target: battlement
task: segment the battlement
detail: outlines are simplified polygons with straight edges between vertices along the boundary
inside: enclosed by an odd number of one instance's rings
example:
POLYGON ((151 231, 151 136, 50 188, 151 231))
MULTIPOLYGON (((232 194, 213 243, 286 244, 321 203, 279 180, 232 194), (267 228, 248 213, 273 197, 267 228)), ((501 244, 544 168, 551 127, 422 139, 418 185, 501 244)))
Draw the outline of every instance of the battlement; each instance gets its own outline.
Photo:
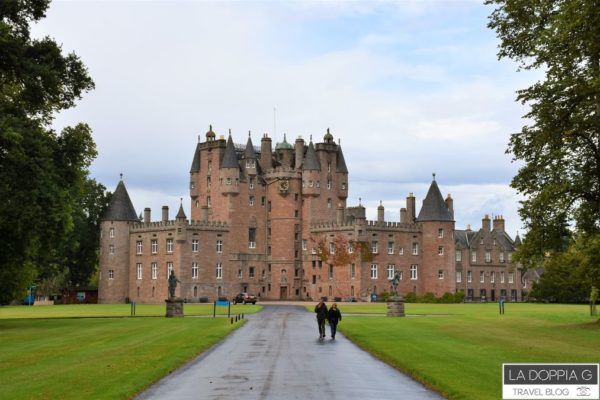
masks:
MULTIPOLYGON (((167 221, 158 221, 146 223, 144 222, 133 223, 131 227, 131 232, 137 232, 135 233, 143 232, 167 230, 173 230, 176 225, 176 220, 171 220, 167 221)), ((202 221, 194 220, 192 221, 186 221, 186 226, 190 228, 198 228, 201 230, 214 230, 225 231, 229 230, 229 227, 225 221, 202 221)))
POLYGON ((301 172, 300 172, 294 168, 283 166, 278 166, 265 172, 264 175, 265 178, 271 178, 290 177, 291 175, 294 177, 301 178, 301 172))

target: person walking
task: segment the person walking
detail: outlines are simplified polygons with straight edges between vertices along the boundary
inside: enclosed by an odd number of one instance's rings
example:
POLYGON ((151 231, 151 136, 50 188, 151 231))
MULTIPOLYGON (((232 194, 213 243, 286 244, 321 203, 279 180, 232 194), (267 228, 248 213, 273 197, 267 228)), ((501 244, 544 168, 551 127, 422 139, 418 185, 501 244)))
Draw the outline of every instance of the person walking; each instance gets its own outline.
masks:
POLYGON ((332 340, 334 340, 336 335, 337 327, 338 322, 342 320, 341 312, 340 311, 337 307, 337 303, 333 303, 331 307, 328 312, 328 319, 330 326, 331 332, 331 336, 332 340))
POLYGON ((319 331, 319 338, 322 339, 325 337, 325 322, 328 317, 328 310, 326 305, 322 298, 319 303, 316 305, 314 310, 317 315, 317 319, 319 331))

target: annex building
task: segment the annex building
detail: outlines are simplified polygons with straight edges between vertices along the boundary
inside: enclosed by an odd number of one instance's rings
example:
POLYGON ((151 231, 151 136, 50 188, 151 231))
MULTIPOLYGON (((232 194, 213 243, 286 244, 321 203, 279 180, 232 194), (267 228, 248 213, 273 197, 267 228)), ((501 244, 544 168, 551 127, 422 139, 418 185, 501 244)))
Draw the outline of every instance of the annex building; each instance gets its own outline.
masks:
POLYGON ((383 204, 378 207, 377 220, 367 220, 363 205, 348 206, 349 174, 342 150, 328 130, 321 143, 307 143, 300 137, 291 145, 285 138, 273 148, 271 139, 265 134, 261 139, 260 147, 255 147, 249 134, 246 145, 235 145, 231 136, 218 138, 211 126, 203 141, 199 140, 193 153, 189 183, 191 211, 189 219, 181 205, 173 220, 166 206, 161 209, 161 219, 153 220, 148 207, 139 218, 121 179, 101 223, 99 303, 119 303, 133 300, 142 303, 162 303, 168 294, 168 277, 172 269, 180 281, 175 294, 189 302, 211 301, 219 297, 231 298, 239 292, 252 292, 262 299, 313 300, 322 297, 368 299, 372 293, 390 292, 390 281, 398 270, 401 277, 398 289, 401 294, 412 292, 421 295, 430 292, 438 296, 463 290, 468 301, 497 300, 502 296, 509 301, 519 301, 524 294, 520 268, 510 260, 520 238, 513 240, 505 231, 505 223, 502 217, 483 217, 480 230, 455 229, 453 198, 448 194, 444 200, 434 176, 420 209, 412 192, 406 198, 406 207, 400 209, 400 221, 385 221, 383 204))

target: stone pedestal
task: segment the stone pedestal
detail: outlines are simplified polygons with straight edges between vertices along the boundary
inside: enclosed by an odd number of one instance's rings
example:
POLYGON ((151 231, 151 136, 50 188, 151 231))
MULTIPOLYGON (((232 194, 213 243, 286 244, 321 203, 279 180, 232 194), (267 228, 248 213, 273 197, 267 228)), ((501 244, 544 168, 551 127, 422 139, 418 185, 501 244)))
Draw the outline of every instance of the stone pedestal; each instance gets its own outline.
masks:
POLYGON ((182 317, 184 316, 183 305, 184 303, 182 299, 178 298, 172 298, 165 300, 166 306, 166 316, 167 318, 176 317, 182 317))
POLYGON ((404 304, 404 299, 400 296, 394 296, 388 301, 387 306, 388 310, 387 311, 387 316, 392 317, 405 317, 404 304))

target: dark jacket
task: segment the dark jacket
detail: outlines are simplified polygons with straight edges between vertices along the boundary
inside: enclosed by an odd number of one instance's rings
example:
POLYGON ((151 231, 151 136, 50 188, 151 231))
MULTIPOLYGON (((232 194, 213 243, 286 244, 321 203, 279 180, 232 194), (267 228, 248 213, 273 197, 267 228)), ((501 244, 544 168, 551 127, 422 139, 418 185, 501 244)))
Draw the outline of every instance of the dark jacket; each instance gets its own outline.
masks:
POLYGON ((342 319, 342 318, 340 310, 336 308, 336 309, 331 308, 328 312, 328 319, 330 323, 337 324, 339 320, 340 322, 342 319))
POLYGON ((317 304, 317 306, 315 306, 315 312, 317 315, 317 319, 327 319, 328 317, 328 311, 327 307, 324 303, 322 304, 317 304))

